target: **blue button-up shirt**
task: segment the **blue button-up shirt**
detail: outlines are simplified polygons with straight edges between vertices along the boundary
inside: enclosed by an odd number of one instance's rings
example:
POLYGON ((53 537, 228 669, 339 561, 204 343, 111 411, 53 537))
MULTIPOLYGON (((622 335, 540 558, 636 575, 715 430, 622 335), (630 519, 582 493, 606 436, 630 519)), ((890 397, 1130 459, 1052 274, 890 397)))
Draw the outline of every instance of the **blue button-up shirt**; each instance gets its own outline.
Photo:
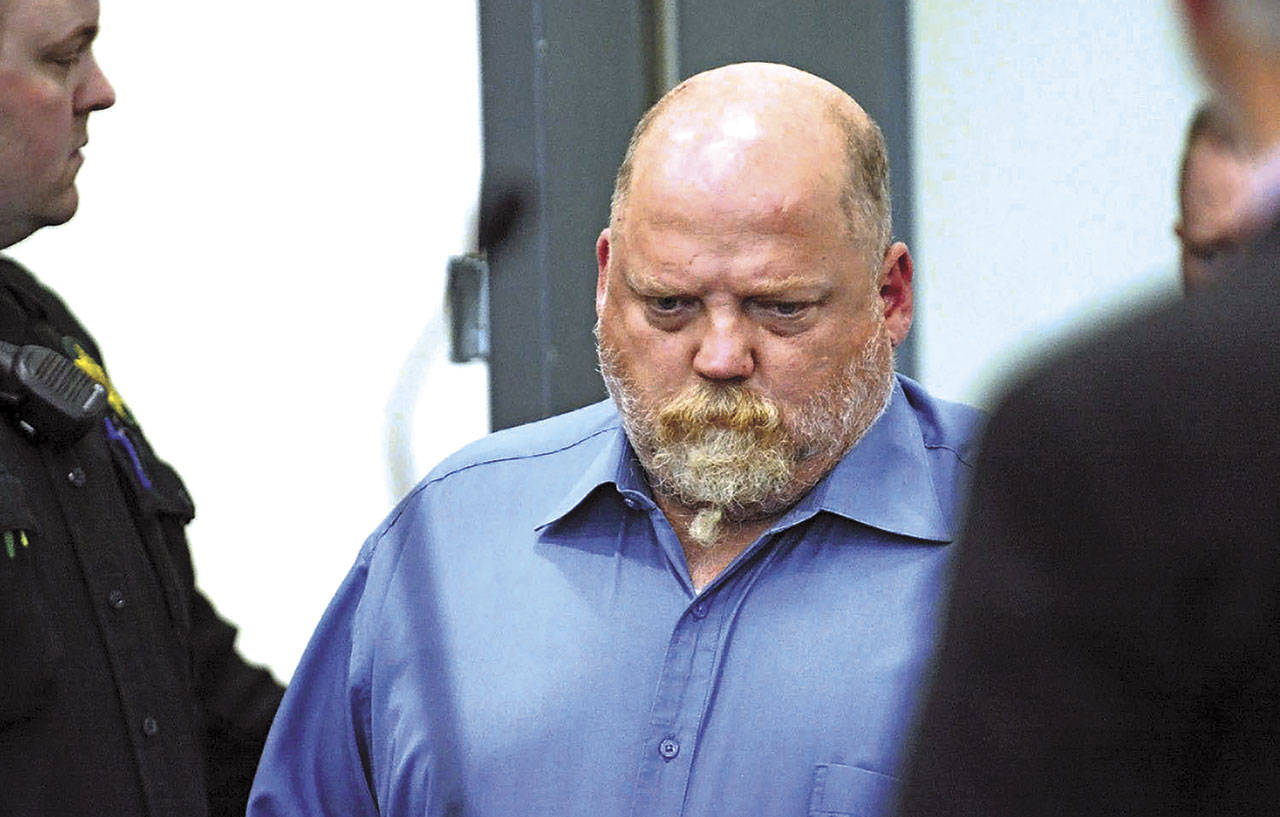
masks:
POLYGON ((250 815, 302 815, 664 817, 678 815, 872 815, 886 804, 931 642, 960 484, 968 470, 976 412, 932 398, 913 382, 900 377, 885 415, 827 476, 700 593, 694 591, 679 540, 655 503, 610 402, 491 436, 445 461, 429 475, 368 540, 321 622, 288 689, 255 782, 250 815))

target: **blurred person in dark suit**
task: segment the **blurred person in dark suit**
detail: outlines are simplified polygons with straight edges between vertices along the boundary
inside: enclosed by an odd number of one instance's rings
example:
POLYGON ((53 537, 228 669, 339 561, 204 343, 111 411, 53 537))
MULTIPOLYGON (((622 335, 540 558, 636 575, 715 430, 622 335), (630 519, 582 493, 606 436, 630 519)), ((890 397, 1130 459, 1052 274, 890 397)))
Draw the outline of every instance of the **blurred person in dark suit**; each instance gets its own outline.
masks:
POLYGON ((1216 101, 1207 101, 1197 108, 1189 125, 1178 180, 1179 217, 1173 228, 1180 242, 1180 273, 1186 292, 1192 292, 1207 286, 1216 278, 1215 269, 1231 261, 1244 238, 1242 221, 1249 195, 1250 162, 1245 146, 1245 139, 1231 113, 1216 101))
POLYGON ((947 624, 900 795, 900 815, 1274 815, 1280 802, 1280 407, 1280 103, 1280 4, 1271 0, 1181 0, 1191 40, 1205 74, 1241 123, 1255 157, 1244 221, 1251 237, 1215 287, 1143 314, 1052 361, 1013 388, 992 419, 978 469, 954 574, 947 624))

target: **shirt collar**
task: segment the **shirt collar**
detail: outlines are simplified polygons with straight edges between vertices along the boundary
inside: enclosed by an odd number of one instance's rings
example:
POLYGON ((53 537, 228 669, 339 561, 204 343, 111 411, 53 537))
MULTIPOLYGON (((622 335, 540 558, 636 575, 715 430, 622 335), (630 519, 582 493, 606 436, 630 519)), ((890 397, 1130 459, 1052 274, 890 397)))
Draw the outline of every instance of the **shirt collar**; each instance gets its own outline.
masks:
POLYGON ((896 377, 889 404, 882 416, 851 451, 841 460, 787 516, 799 521, 821 510, 885 531, 924 540, 944 543, 953 540, 952 527, 938 500, 920 425, 896 377))
MULTIPOLYGON (((884 531, 929 541, 950 542, 953 534, 936 496, 919 425, 896 377, 888 408, 857 445, 781 519, 777 528, 791 527, 823 510, 884 531)), ((610 431, 600 434, 601 447, 555 509, 538 524, 539 529, 564 518, 598 488, 611 483, 626 503, 649 510, 655 507, 644 476, 619 420, 610 431)))
POLYGON ((649 495, 646 482, 637 459, 630 446, 620 420, 615 414, 613 423, 595 438, 599 441, 597 451, 590 459, 583 471, 551 513, 542 519, 537 527, 542 528, 565 517, 598 488, 611 483, 626 500, 644 504, 646 508, 655 505, 649 495))

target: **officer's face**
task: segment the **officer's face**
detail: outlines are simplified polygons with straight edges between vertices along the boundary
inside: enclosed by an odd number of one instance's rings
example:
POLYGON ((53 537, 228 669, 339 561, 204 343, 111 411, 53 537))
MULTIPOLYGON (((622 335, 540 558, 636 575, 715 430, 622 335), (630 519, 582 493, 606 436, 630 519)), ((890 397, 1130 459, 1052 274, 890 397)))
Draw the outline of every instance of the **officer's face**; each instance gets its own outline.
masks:
POLYGON ((99 0, 0 0, 0 246, 7 246, 43 226, 63 223, 73 216, 79 203, 74 179, 84 159, 80 150, 87 141, 87 119, 91 112, 112 106, 115 93, 97 64, 90 49, 98 30, 99 0))

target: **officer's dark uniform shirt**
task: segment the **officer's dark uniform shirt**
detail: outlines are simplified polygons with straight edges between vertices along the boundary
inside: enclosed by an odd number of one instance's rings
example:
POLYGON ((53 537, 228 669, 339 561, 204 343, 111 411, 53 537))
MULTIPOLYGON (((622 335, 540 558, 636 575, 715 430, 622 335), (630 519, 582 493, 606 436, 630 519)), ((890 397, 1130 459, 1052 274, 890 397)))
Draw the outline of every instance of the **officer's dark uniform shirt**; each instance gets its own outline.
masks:
MULTIPOLYGON (((87 436, 67 446, 31 440, 5 411, 0 418, 0 697, 0 815, 200 816, 243 813, 249 785, 282 690, 266 671, 246 665, 233 649, 234 632, 196 589, 184 529, 195 510, 175 471, 156 457, 118 394, 110 388, 112 410, 87 436)), ((81 369, 109 387, 96 345, 57 297, 16 264, 0 258, 0 340, 19 346, 33 344, 64 352, 81 369)))

